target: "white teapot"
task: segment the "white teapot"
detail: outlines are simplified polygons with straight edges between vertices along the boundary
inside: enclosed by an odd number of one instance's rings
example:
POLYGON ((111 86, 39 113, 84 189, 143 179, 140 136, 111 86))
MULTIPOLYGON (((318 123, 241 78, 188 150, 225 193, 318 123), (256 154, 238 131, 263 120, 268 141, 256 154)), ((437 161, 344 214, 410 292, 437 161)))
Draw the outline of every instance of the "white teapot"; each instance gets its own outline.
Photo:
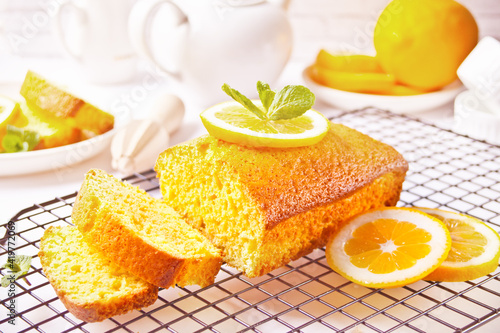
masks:
POLYGON ((285 11, 289 1, 241 0, 141 0, 133 7, 129 20, 129 31, 132 44, 138 53, 150 60, 158 67, 172 76, 201 104, 207 105, 227 99, 220 86, 226 83, 251 97, 256 96, 256 82, 260 80, 272 85, 280 75, 289 58, 292 48, 292 31, 285 11))

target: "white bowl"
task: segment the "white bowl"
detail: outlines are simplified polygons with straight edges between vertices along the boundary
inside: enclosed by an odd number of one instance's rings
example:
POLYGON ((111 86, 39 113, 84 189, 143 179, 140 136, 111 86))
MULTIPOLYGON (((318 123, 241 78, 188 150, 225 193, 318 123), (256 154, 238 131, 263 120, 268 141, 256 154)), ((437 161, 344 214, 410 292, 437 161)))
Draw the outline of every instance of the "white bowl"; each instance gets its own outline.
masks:
POLYGON ((334 107, 342 109, 347 111, 360 109, 368 107, 375 107, 381 109, 403 114, 406 113, 413 113, 436 108, 452 101, 454 97, 464 89, 460 81, 458 80, 438 91, 424 94, 407 96, 391 96, 371 94, 355 93, 331 88, 317 83, 311 79, 308 73, 310 68, 308 67, 303 70, 303 78, 307 85, 316 96, 317 98, 334 107))
POLYGON ((454 130, 459 133, 464 134, 476 139, 484 140, 493 144, 500 145, 500 116, 490 113, 486 108, 481 105, 481 102, 472 91, 467 90, 461 93, 456 97, 454 105, 454 130))

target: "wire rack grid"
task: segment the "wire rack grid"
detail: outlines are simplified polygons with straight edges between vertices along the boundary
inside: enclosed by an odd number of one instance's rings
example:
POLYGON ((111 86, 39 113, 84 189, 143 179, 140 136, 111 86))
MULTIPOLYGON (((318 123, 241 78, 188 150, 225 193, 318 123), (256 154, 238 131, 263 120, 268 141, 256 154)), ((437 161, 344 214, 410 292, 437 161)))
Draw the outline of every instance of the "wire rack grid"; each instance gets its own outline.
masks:
MULTIPOLYGON (((223 266, 214 284, 202 289, 196 287, 161 289, 157 302, 150 307, 92 324, 78 320, 64 308, 44 275, 37 256, 40 237, 49 226, 71 224, 71 210, 77 192, 23 209, 9 223, 15 225, 15 248, 9 248, 8 234, 1 240, 0 263, 6 262, 9 250, 33 256, 32 267, 26 277, 30 284, 22 280, 17 281, 13 297, 3 287, 1 296, 4 313, 0 317, 0 331, 6 332, 264 332, 469 332, 500 316, 500 270, 477 280, 458 283, 440 283, 420 281, 404 287, 392 289, 370 289, 351 283, 331 270, 326 263, 324 249, 320 249, 262 277, 250 279, 230 267, 223 266), (15 325, 9 324, 9 306, 15 304, 15 325)), ((401 152, 409 162, 410 167, 398 206, 424 206, 462 212, 484 220, 498 232, 500 228, 500 147, 453 133, 408 117, 370 108, 340 115, 333 121, 345 124, 393 146, 401 152)), ((151 170, 124 179, 143 188, 155 197, 161 197, 155 171, 151 170)))

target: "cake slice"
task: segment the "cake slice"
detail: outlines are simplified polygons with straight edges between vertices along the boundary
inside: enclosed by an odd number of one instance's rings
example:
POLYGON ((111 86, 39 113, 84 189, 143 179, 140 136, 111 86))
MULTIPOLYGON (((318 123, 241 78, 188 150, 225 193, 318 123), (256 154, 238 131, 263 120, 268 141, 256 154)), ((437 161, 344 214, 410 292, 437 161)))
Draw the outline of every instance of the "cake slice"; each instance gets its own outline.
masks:
POLYGON ((43 111, 51 114, 56 117, 70 121, 71 125, 81 130, 86 130, 98 135, 108 131, 112 129, 114 125, 114 116, 90 104, 42 77, 42 76, 32 71, 28 71, 20 91, 21 95, 25 98, 29 107, 36 111, 43 111))
POLYGON ((324 245, 333 231, 344 221, 354 215, 376 207, 395 205, 399 198, 408 165, 401 155, 391 147, 345 126, 333 123, 328 133, 318 144, 304 147, 280 149, 276 148, 252 148, 226 142, 207 135, 168 149, 159 156, 155 167, 157 171, 164 200, 222 250, 224 260, 250 277, 261 276, 324 245))
POLYGON ((158 296, 158 287, 151 284, 133 275, 112 262, 99 252, 92 248, 83 240, 83 236, 76 227, 68 226, 66 227, 49 227, 41 239, 39 255, 44 272, 65 307, 78 319, 88 322, 97 322, 121 314, 153 304, 158 296))
POLYGON ((163 201, 152 197, 144 191, 133 185, 123 182, 101 170, 93 169, 86 174, 84 181, 75 201, 72 213, 72 221, 84 235, 86 240, 101 251, 111 260, 134 274, 155 285, 165 288, 175 285, 183 286, 196 284, 203 287, 213 283, 222 263, 220 252, 199 232, 186 223, 176 212, 163 201))

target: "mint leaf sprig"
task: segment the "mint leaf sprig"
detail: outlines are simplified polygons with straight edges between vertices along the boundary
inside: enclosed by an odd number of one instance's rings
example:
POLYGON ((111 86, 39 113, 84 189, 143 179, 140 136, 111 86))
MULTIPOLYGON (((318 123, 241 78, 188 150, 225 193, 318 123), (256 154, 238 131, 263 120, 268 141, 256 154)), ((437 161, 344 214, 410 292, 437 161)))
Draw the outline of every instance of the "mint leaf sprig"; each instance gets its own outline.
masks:
POLYGON ((10 270, 10 273, 5 274, 1 279, 1 283, 2 287, 7 287, 14 281, 22 277, 28 285, 30 285, 29 281, 23 276, 28 273, 31 266, 31 262, 32 258, 31 256, 23 255, 17 255, 13 258, 9 258, 7 263, 0 267, 10 270))
POLYGON ((29 151, 33 150, 40 141, 40 136, 37 132, 24 129, 11 125, 7 125, 7 129, 6 133, 1 142, 3 148, 6 153, 22 152, 29 151))
POLYGON ((267 113, 269 108, 273 101, 276 94, 275 92, 271 90, 269 84, 266 84, 261 81, 257 81, 257 88, 259 96, 260 99, 267 113))
POLYGON ((261 119, 266 119, 265 114, 262 110, 255 105, 251 100, 236 90, 232 88, 227 84, 226 83, 222 86, 222 90, 225 92, 236 101, 242 105, 261 119))
POLYGON ((222 90, 248 110, 255 114, 259 118, 263 120, 279 120, 296 118, 303 114, 312 107, 315 101, 315 95, 307 88, 300 85, 287 85, 282 90, 277 93, 271 90, 268 84, 258 81, 257 84, 257 90, 264 109, 258 107, 248 98, 236 90, 232 88, 227 84, 222 85, 222 90))

